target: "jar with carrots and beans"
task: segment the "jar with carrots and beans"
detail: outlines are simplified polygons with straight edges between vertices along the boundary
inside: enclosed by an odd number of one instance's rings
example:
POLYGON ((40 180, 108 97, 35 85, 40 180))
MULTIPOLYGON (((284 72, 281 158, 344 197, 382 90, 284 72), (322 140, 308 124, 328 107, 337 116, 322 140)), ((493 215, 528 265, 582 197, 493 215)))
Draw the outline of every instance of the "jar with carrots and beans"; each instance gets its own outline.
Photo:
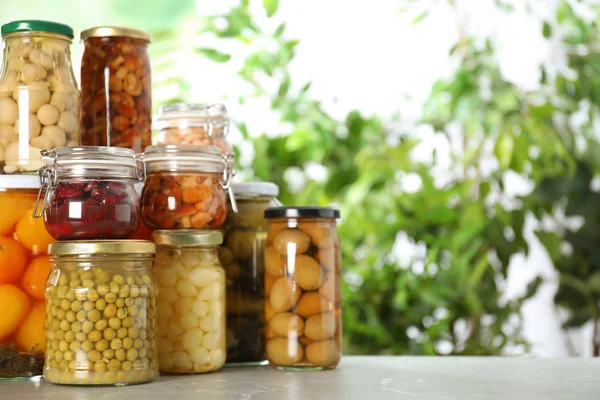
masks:
POLYGON ((229 190, 230 198, 233 204, 236 204, 230 186, 233 173, 219 147, 202 145, 160 145, 149 147, 144 154, 139 155, 139 159, 144 162, 146 179, 142 193, 141 209, 143 222, 151 229, 219 229, 224 222, 227 215, 227 201, 225 190, 229 190))

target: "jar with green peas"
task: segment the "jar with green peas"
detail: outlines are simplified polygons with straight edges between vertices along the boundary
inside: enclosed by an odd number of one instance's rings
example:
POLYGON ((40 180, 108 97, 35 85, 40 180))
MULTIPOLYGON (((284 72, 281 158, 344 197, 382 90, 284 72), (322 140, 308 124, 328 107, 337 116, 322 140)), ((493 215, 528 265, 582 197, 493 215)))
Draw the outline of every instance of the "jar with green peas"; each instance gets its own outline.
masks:
POLYGON ((152 381, 158 374, 156 346, 156 284, 151 272, 156 246, 149 241, 127 240, 97 240, 93 241, 80 241, 58 242, 49 247, 51 270, 46 286, 46 357, 43 376, 49 383, 81 385, 114 385, 121 386, 152 381))

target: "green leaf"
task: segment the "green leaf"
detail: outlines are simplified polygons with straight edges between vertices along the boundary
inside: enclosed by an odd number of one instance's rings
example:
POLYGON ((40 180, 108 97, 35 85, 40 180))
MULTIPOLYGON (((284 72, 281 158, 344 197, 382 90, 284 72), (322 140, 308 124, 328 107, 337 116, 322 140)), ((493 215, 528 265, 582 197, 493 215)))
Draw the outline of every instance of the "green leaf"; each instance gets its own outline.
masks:
POLYGON ((552 28, 550 24, 546 21, 544 21, 542 31, 543 35, 545 38, 549 38, 552 34, 552 28))
POLYGON ((210 48, 199 48, 194 51, 206 57, 207 58, 219 63, 223 63, 228 61, 231 57, 231 55, 220 52, 218 50, 210 48))
POLYGON ((269 18, 273 16, 277 11, 279 3, 279 0, 263 0, 263 5, 266 11, 269 18))
POLYGON ((562 240, 556 233, 547 231, 535 231, 536 235, 542 243, 548 252, 549 256, 550 256, 551 260, 556 261, 560 256, 560 247, 562 240))
POLYGON ((274 37, 277 38, 279 38, 283 33, 285 29, 285 23, 281 23, 278 27, 274 33, 274 37))
POLYGON ((415 25, 422 21, 425 17, 426 18, 429 12, 428 10, 425 10, 413 18, 411 22, 411 25, 415 25))
POLYGON ((511 136, 507 133, 503 132, 497 140, 494 150, 494 154, 498 160, 501 168, 506 169, 510 165, 513 153, 514 142, 511 136))
POLYGON ((543 278, 541 276, 537 276, 537 277, 528 283, 526 288, 526 292, 522 299, 524 300, 529 299, 535 295, 543 282, 543 278))

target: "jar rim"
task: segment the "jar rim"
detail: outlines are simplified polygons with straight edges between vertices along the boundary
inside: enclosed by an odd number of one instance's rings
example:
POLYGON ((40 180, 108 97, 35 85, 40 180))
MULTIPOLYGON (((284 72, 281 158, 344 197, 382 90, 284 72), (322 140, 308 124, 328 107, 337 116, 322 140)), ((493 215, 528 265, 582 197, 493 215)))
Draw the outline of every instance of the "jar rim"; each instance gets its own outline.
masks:
POLYGON ((80 39, 85 41, 89 38, 96 37, 127 37, 136 39, 140 39, 150 43, 152 39, 151 34, 145 31, 138 29, 128 27, 112 26, 98 26, 96 27, 88 28, 80 33, 80 39))
POLYGON ((279 186, 272 182, 252 181, 254 182, 233 182, 231 185, 234 195, 239 196, 249 195, 254 196, 264 196, 275 197, 279 195, 279 186))
POLYGON ((49 33, 53 33, 65 36, 71 39, 74 37, 73 30, 70 26, 64 24, 51 21, 39 20, 16 20, 3 24, 0 29, 2 36, 13 33, 29 33, 34 32, 49 33))
POLYGON ((206 246, 217 246, 223 243, 223 236, 220 230, 201 230, 185 229, 183 230, 158 230, 153 232, 151 236, 152 240, 155 244, 160 246, 165 245, 183 247, 206 246))
POLYGON ((48 250, 48 255, 77 255, 100 254, 156 254, 156 245, 150 241, 144 240, 129 240, 95 240, 91 241, 81 240, 63 241, 50 244, 48 250))
POLYGON ((195 118, 218 119, 228 119, 228 112, 226 106, 222 103, 191 103, 181 102, 179 103, 169 104, 159 107, 159 114, 158 119, 167 119, 191 117, 195 118))
POLYGON ((275 207, 269 208, 264 211, 264 218, 268 219, 285 218, 324 218, 335 219, 340 218, 340 211, 337 209, 329 207, 323 207, 310 206, 306 207, 275 207))
POLYGON ((98 146, 79 146, 77 147, 63 147, 55 148, 42 154, 45 164, 53 164, 56 162, 57 165, 81 164, 83 162, 93 164, 107 164, 137 167, 134 150, 125 148, 98 146))

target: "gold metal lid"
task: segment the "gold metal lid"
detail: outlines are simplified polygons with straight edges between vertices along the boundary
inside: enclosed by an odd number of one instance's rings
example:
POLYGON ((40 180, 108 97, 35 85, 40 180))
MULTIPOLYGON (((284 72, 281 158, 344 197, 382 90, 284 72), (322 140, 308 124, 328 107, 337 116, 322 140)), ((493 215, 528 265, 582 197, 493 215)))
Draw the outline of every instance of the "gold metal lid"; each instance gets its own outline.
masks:
POLYGON ((153 232, 152 237, 153 242, 158 245, 165 245, 186 247, 197 246, 213 246, 220 245, 223 241, 223 236, 220 230, 158 230, 153 232))
POLYGON ((85 40, 92 37, 127 37, 144 40, 151 43, 151 36, 148 32, 141 30, 133 28, 126 27, 106 26, 100 26, 87 29, 81 32, 80 37, 81 40, 85 40))
POLYGON ((91 241, 77 240, 71 241, 60 241, 49 245, 49 249, 48 253, 51 255, 70 255, 93 254, 156 254, 156 245, 150 241, 142 240, 93 240, 91 241))

